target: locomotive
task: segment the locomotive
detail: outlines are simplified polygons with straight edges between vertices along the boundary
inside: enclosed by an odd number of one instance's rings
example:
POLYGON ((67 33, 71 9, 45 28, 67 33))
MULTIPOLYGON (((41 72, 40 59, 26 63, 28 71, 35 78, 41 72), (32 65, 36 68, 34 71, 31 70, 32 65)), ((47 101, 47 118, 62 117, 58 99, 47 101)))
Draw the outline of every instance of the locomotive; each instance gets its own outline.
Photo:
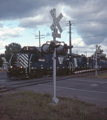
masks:
MULTIPOLYGON (((56 74, 59 75, 65 75, 74 73, 77 70, 92 69, 94 68, 95 70, 95 58, 89 57, 84 56, 86 55, 80 55, 72 53, 70 54, 67 53, 69 47, 65 44, 63 46, 61 45, 56 45, 52 42, 49 44, 43 44, 42 47, 28 46, 23 47, 20 52, 16 54, 12 54, 12 55, 9 61, 7 71, 7 75, 10 79, 11 77, 22 78, 36 78, 41 77, 44 75, 48 75, 48 74, 52 75, 53 73, 53 56, 54 48, 56 48, 56 74)), ((107 69, 107 60, 99 60, 98 58, 98 69, 107 69)))
MULTIPOLYGON (((19 78, 28 78, 43 77, 41 76, 46 75, 48 74, 52 75, 53 71, 53 54, 54 50, 52 46, 50 47, 49 48, 48 50, 43 52, 43 50, 41 49, 45 49, 46 46, 50 46, 51 45, 49 44, 45 44, 47 45, 43 45, 43 48, 39 47, 29 46, 23 47, 19 53, 15 54, 12 55, 9 61, 7 72, 7 76, 10 78, 14 76, 14 77, 19 78), (47 51, 48 53, 48 54, 46 53, 47 51)), ((57 48, 56 63, 56 67, 57 65, 56 71, 57 69, 57 75, 63 74, 67 74, 67 73, 69 69, 67 65, 66 64, 66 54, 64 53, 67 53, 66 45, 63 47, 58 45, 58 47, 61 47, 60 51, 57 48), (58 51, 61 53, 61 48, 63 53, 63 54, 58 54, 58 51)), ((51 44, 53 44, 52 42, 51 44)))
MULTIPOLYGON (((86 57, 85 55, 81 55, 75 54, 71 53, 73 54, 68 54, 69 62, 69 63, 71 66, 72 71, 74 72, 80 70, 95 69, 96 69, 96 58, 94 57, 86 57)), ((97 70, 102 70, 107 69, 107 60, 101 59, 99 56, 97 59, 97 70)))

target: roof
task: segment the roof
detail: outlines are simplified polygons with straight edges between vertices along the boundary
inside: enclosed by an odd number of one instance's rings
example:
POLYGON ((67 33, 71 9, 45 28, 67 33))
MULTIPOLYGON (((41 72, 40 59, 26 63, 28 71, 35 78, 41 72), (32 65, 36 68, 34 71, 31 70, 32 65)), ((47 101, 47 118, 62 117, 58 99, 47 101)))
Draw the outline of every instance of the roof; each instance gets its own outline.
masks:
POLYGON ((41 52, 42 52, 41 49, 41 47, 29 46, 24 46, 21 50, 20 52, 25 52, 25 53, 29 52, 33 53, 34 52, 38 52, 36 51, 41 52))
POLYGON ((40 52, 42 52, 41 47, 36 47, 36 49, 40 52))

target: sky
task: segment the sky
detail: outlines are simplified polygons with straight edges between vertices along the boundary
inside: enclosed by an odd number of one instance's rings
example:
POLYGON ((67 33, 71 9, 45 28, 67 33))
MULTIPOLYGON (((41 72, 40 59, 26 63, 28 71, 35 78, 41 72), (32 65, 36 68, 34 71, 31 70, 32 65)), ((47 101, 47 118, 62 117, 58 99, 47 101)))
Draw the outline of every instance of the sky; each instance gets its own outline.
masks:
POLYGON ((46 36, 43 38, 41 38, 41 45, 45 43, 48 41, 53 40, 52 33, 53 32, 50 28, 53 22, 53 19, 50 13, 51 10, 55 8, 56 10, 56 18, 61 13, 63 14, 63 18, 61 19, 59 23, 63 31, 61 34, 61 38, 55 38, 59 41, 63 41, 67 44, 69 45, 69 22, 70 20, 72 24, 71 29, 71 39, 72 37, 71 43, 73 46, 72 52, 74 53, 83 54, 90 56, 95 52, 95 46, 97 45, 101 45, 101 49, 103 49, 104 53, 107 54, 107 12, 107 1, 105 0, 0 0, 0 54, 1 54, 5 52, 5 46, 10 44, 14 42, 19 44, 23 47, 24 46, 39 46, 39 39, 36 39, 39 34, 40 30, 40 34, 46 36))

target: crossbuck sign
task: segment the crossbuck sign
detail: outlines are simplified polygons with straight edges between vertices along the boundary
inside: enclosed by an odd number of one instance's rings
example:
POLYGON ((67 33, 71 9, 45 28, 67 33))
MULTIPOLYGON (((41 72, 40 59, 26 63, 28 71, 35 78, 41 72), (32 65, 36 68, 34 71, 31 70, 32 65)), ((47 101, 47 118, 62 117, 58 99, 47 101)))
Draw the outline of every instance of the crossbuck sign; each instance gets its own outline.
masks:
POLYGON ((56 9, 55 8, 51 10, 50 13, 53 19, 53 23, 50 27, 52 31, 53 30, 52 36, 55 37, 59 37, 60 38, 61 37, 60 34, 58 34, 56 27, 59 29, 60 33, 62 32, 62 29, 59 23, 59 22, 62 18, 63 16, 61 12, 57 18, 56 17, 56 9))
MULTIPOLYGON (((58 17, 56 19, 56 9, 55 8, 51 10, 50 13, 53 19, 53 22, 51 26, 50 27, 53 32, 52 33, 54 43, 56 43, 56 37, 61 38, 61 36, 62 35, 58 34, 58 28, 61 34, 62 30, 62 29, 59 23, 59 22, 62 18, 64 16, 60 13, 58 17)), ((53 96, 52 100, 53 104, 57 104, 59 100, 58 99, 57 97, 56 99, 56 47, 53 54, 53 87, 54 91, 53 92, 53 96)), ((63 62, 62 60, 61 63, 63 62)))

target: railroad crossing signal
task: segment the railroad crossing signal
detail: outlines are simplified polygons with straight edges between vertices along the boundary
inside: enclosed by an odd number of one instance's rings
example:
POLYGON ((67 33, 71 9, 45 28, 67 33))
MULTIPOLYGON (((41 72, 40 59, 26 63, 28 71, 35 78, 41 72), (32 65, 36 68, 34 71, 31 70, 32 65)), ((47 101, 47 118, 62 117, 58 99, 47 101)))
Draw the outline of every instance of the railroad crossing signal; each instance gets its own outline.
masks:
MULTIPOLYGON (((58 28, 61 34, 62 30, 62 29, 59 23, 59 22, 62 18, 63 16, 61 12, 57 18, 56 17, 56 9, 55 8, 51 10, 50 13, 53 19, 53 22, 51 26, 50 27, 53 32, 52 34, 53 38, 53 42, 54 42, 56 46, 56 37, 59 37, 60 39, 61 35, 59 34, 58 33, 58 28)), ((59 100, 56 98, 56 47, 53 54, 53 89, 54 87, 52 102, 55 104, 57 104, 59 100)))
MULTIPOLYGON (((63 16, 61 12, 57 18, 56 17, 56 9, 55 8, 51 10, 50 13, 53 19, 53 23, 50 27, 52 31, 53 30, 55 33, 56 34, 58 33, 54 31, 56 28, 56 26, 59 30, 61 34, 62 30, 62 29, 59 23, 59 22, 62 18, 63 16)), ((52 36, 57 37, 57 35, 54 36, 54 32, 52 36)), ((59 38, 59 35, 58 36, 59 38)))
POLYGON ((61 38, 61 34, 58 34, 58 28, 57 30, 55 27, 54 32, 52 32, 52 36, 54 37, 61 38))

